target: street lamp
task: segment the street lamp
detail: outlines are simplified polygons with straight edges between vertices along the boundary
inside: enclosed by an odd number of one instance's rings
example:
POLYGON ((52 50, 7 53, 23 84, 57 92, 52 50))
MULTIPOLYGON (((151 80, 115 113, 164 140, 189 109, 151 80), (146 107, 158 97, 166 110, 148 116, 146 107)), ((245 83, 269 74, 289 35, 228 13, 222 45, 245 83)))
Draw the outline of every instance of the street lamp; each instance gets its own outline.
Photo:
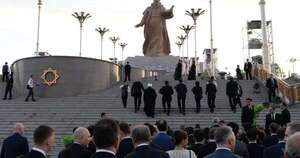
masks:
POLYGON ((38 55, 39 51, 39 41, 40 27, 40 16, 41 12, 42 0, 38 0, 38 5, 37 3, 38 7, 38 22, 37 31, 37 35, 36 50, 36 54, 34 55, 38 55))
POLYGON ((194 26, 188 25, 184 26, 181 26, 180 29, 184 31, 186 35, 187 44, 186 42, 187 46, 187 57, 189 60, 189 45, 188 40, 190 31, 194 28, 192 27, 194 26))
POLYGON ((191 11, 186 10, 188 11, 186 11, 186 15, 190 16, 193 20, 194 22, 194 26, 195 32, 194 30, 195 34, 195 62, 197 58, 197 20, 199 16, 204 14, 205 12, 205 10, 203 10, 200 8, 196 9, 192 8, 191 11))
POLYGON ((119 46, 121 46, 122 52, 122 61, 124 61, 124 51, 125 47, 129 44, 125 43, 119 43, 119 46))
POLYGON ((181 41, 182 45, 181 47, 183 48, 182 51, 182 57, 183 59, 185 55, 184 54, 184 42, 186 38, 186 36, 185 35, 181 35, 176 37, 181 41))
POLYGON ((103 42, 104 34, 110 30, 108 29, 104 27, 104 28, 99 27, 95 29, 100 35, 101 37, 101 61, 103 58, 103 42))
POLYGON ((80 49, 79 56, 81 56, 82 44, 82 34, 83 24, 85 20, 91 17, 92 16, 88 13, 85 14, 84 12, 79 12, 81 13, 75 12, 71 15, 75 18, 78 19, 78 20, 80 24, 80 49))
POLYGON ((178 46, 179 50, 179 58, 181 58, 181 48, 183 44, 183 42, 179 41, 178 40, 175 44, 178 46))
POLYGON ((110 39, 113 43, 113 48, 114 52, 113 53, 114 63, 116 63, 115 49, 116 43, 119 39, 120 41, 120 38, 115 36, 111 36, 113 37, 110 37, 110 39))

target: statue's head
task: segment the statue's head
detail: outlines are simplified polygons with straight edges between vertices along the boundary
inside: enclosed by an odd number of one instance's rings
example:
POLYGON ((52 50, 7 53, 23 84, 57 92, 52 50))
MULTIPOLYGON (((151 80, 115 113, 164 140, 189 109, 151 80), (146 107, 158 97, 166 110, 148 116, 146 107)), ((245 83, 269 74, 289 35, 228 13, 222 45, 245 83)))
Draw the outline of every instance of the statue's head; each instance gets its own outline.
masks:
POLYGON ((159 0, 154 0, 154 3, 159 3, 161 1, 159 0))

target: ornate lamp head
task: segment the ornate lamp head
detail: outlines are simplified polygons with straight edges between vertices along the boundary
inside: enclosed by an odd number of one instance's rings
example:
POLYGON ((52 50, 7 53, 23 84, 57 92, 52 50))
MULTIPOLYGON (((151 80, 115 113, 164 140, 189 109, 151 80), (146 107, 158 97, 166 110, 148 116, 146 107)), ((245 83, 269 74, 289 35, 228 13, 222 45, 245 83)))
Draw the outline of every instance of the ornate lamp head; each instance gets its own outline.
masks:
POLYGON ((185 27, 184 25, 179 28, 184 31, 186 34, 187 36, 189 33, 194 27, 190 25, 186 25, 185 27))
POLYGON ((119 46, 123 47, 121 48, 123 49, 129 44, 126 43, 119 43, 119 46))
POLYGON ((191 11, 188 11, 187 9, 186 14, 187 15, 191 17, 192 17, 192 20, 193 18, 195 25, 196 23, 196 22, 199 16, 204 14, 205 12, 205 10, 203 10, 200 8, 197 9, 193 8, 192 7, 191 11))
POLYGON ((82 26, 82 25, 86 19, 91 18, 91 15, 89 13, 79 12, 81 13, 75 12, 71 15, 75 18, 78 19, 79 22, 81 26, 82 26))
POLYGON ((109 38, 113 43, 114 44, 116 44, 117 41, 121 39, 120 38, 115 36, 113 36, 109 38))
POLYGON ((181 42, 183 44, 186 38, 186 36, 182 35, 181 35, 177 37, 181 42))
POLYGON ((109 29, 108 29, 104 27, 103 28, 99 27, 95 29, 101 36, 105 36, 103 35, 107 32, 109 32, 109 29))

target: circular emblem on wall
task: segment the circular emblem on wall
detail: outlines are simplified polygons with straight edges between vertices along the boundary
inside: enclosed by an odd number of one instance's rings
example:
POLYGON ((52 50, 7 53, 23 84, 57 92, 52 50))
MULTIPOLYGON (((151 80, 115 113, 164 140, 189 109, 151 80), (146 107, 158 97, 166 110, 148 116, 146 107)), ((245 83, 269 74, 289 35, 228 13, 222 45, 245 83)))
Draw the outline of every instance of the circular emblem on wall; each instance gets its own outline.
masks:
POLYGON ((52 68, 48 68, 47 70, 44 70, 42 75, 41 78, 43 80, 43 84, 44 84, 50 87, 51 86, 57 83, 57 79, 58 80, 60 76, 58 75, 57 70, 53 70, 52 68))

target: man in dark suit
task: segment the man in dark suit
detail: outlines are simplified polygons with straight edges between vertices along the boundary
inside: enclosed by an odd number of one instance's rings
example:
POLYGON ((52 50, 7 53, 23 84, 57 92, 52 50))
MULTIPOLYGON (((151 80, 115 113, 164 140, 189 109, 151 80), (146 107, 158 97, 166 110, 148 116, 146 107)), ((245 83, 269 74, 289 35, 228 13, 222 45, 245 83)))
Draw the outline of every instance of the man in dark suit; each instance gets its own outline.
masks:
POLYGON ((278 87, 277 81, 274 77, 272 73, 268 79, 267 78, 266 85, 267 89, 268 87, 269 102, 275 101, 276 95, 276 91, 278 87))
POLYGON ((279 140, 277 132, 278 132, 279 126, 277 123, 271 123, 269 127, 270 135, 266 136, 263 141, 264 146, 267 147, 277 144, 279 140))
POLYGON ((91 139, 88 129, 82 127, 78 127, 74 132, 73 136, 74 138, 74 143, 70 145, 67 149, 65 149, 59 157, 60 158, 90 158, 92 154, 87 148, 88 144, 89 145, 91 139))
POLYGON ((275 123, 279 125, 280 125, 281 121, 281 117, 280 114, 276 113, 276 108, 274 106, 270 106, 269 109, 269 114, 266 115, 266 119, 265 126, 266 132, 269 133, 269 127, 271 123, 275 123))
POLYGON ((198 156, 196 157, 200 157, 197 155, 200 155, 201 153, 201 148, 204 144, 204 134, 203 130, 199 128, 200 129, 196 129, 193 134, 195 139, 195 143, 193 144, 192 144, 190 149, 195 152, 195 154, 198 156))
POLYGON ((155 107, 157 95, 155 89, 152 88, 152 84, 150 82, 148 85, 148 88, 144 90, 144 111, 146 114, 146 116, 154 118, 155 112, 155 107))
POLYGON ((231 110, 235 113, 236 111, 236 105, 237 91, 238 89, 237 84, 234 80, 233 77, 230 77, 230 79, 228 83, 226 85, 226 94, 229 100, 229 102, 231 110))
POLYGON ((252 64, 249 60, 248 58, 247 61, 244 65, 244 70, 246 74, 246 79, 249 80, 249 79, 252 80, 252 64))
POLYGON ((99 121, 95 124, 93 139, 98 150, 97 150, 95 154, 90 157, 93 158, 116 158, 115 154, 117 150, 118 146, 119 138, 118 139, 119 133, 119 127, 117 123, 113 120, 109 119, 104 119, 99 121))
POLYGON ((6 61, 4 66, 3 64, 2 71, 2 82, 4 82, 8 80, 9 71, 9 67, 7 62, 6 61))
POLYGON ((131 94, 134 98, 135 112, 135 113, 140 110, 141 100, 142 94, 144 90, 143 84, 139 81, 137 81, 133 83, 131 90, 131 94))
MULTIPOLYGON (((246 144, 240 140, 237 139, 236 141, 235 150, 234 148, 234 153, 244 158, 249 158, 249 154, 246 144)), ((230 122, 226 125, 232 128, 233 134, 234 132, 236 139, 239 135, 239 125, 237 123, 233 122, 230 122)))
POLYGON ((213 113, 214 113, 215 106, 215 102, 217 90, 216 84, 214 82, 214 77, 211 77, 209 81, 206 86, 206 89, 205 94, 207 95, 207 99, 208 105, 210 109, 210 112, 213 113))
POLYGON ((282 109, 281 113, 280 117, 281 115, 281 126, 285 126, 289 123, 291 122, 291 117, 290 113, 288 109, 288 105, 287 104, 283 102, 281 105, 281 111, 282 109))
POLYGON ((198 158, 202 158, 212 153, 216 150, 217 146, 216 142, 214 138, 214 133, 217 128, 215 127, 213 127, 209 129, 208 135, 209 139, 207 144, 203 145, 196 154, 198 158))
POLYGON ((129 81, 130 81, 131 67, 128 61, 124 68, 125 77, 124 82, 129 81))
POLYGON ((206 158, 240 158, 240 156, 234 154, 233 152, 235 148, 236 143, 236 139, 234 134, 230 127, 226 126, 222 126, 224 127, 218 127, 215 132, 215 138, 217 146, 217 148, 215 152, 205 157, 206 158))
POLYGON ((275 144, 269 147, 264 150, 263 158, 280 158, 285 155, 284 154, 285 143, 286 145, 285 140, 285 133, 286 129, 284 128, 280 128, 277 133, 279 140, 278 144, 275 144))
POLYGON ((22 136, 24 132, 24 128, 23 124, 19 123, 16 123, 15 128, 14 134, 10 136, 4 140, 2 145, 1 154, 0 158, 15 158, 19 156, 25 156, 29 151, 28 142, 26 137, 22 136))
POLYGON ((198 81, 195 82, 195 87, 191 88, 193 89, 191 90, 194 95, 195 100, 196 104, 196 112, 199 113, 200 113, 201 105, 201 100, 203 97, 203 91, 201 85, 200 87, 200 82, 198 81))
POLYGON ((247 146, 249 154, 249 157, 252 158, 263 158, 263 154, 265 147, 263 145, 259 144, 257 144, 258 134, 256 128, 252 128, 247 131, 247 137, 249 142, 247 146))
POLYGON ((159 131, 157 135, 152 139, 152 144, 158 148, 156 149, 160 149, 166 151, 173 150, 175 147, 174 143, 169 135, 167 135, 167 131, 168 127, 167 122, 164 120, 160 120, 156 122, 156 125, 159 131))
POLYGON ((254 119, 255 114, 254 109, 252 102, 252 99, 251 98, 247 98, 246 100, 246 104, 242 109, 241 118, 241 122, 244 128, 247 126, 247 127, 252 126, 254 119))
POLYGON ((175 89, 177 93, 177 98, 179 110, 179 112, 183 114, 184 116, 185 114, 185 104, 186 98, 187 88, 185 84, 184 85, 182 80, 179 80, 179 84, 175 86, 175 89))
POLYGON ((236 72, 236 76, 238 80, 242 80, 243 78, 240 67, 240 65, 237 65, 236 72))
POLYGON ((133 141, 130 135, 131 133, 130 126, 126 123, 121 123, 119 124, 120 130, 121 142, 120 142, 118 150, 116 154, 116 157, 119 158, 124 158, 130 153, 134 151, 134 146, 133 141))
POLYGON ((170 115, 170 111, 171 107, 172 96, 174 93, 173 89, 170 85, 169 87, 169 81, 165 81, 165 86, 162 87, 159 91, 159 92, 162 96, 162 106, 163 104, 164 113, 167 113, 167 115, 170 115), (166 108, 166 103, 167 105, 167 111, 166 108))
POLYGON ((163 151, 156 149, 154 149, 149 146, 150 142, 150 139, 151 135, 148 127, 144 125, 139 125, 135 127, 134 128, 131 135, 134 143, 135 149, 135 151, 129 154, 126 158, 169 158, 169 155, 163 151))
POLYGON ((237 88, 236 101, 236 105, 240 105, 239 106, 241 109, 242 107, 241 97, 243 96, 243 90, 241 84, 240 85, 239 80, 235 80, 236 84, 237 84, 237 88))
POLYGON ((48 126, 39 126, 34 132, 33 137, 33 141, 34 139, 35 147, 24 157, 29 158, 46 158, 49 151, 50 152, 51 150, 55 140, 55 136, 54 129, 48 126))
POLYGON ((12 98, 12 91, 14 79, 13 78, 13 71, 9 76, 6 82, 7 82, 6 85, 5 92, 3 100, 6 100, 7 98, 8 93, 9 94, 9 98, 8 99, 11 100, 12 98))

